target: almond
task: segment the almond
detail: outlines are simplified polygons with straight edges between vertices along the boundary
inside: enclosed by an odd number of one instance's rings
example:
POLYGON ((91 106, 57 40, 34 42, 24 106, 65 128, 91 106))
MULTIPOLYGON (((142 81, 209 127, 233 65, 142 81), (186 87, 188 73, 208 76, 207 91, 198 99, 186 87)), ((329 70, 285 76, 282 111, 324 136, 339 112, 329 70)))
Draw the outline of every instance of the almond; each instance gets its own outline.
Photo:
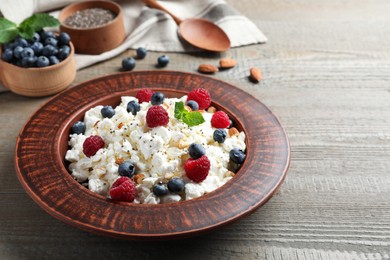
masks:
POLYGON ((116 158, 115 163, 119 165, 123 163, 124 161, 124 159, 122 158, 116 158))
POLYGON ((211 106, 207 109, 207 112, 211 113, 215 113, 217 110, 215 107, 211 106))
POLYGON ((142 183, 142 181, 145 177, 144 174, 140 173, 138 174, 136 174, 133 178, 134 181, 138 184, 142 183))
POLYGON ((217 72, 219 69, 215 66, 211 64, 200 64, 198 68, 198 72, 202 73, 206 73, 209 74, 217 72))
POLYGON ((250 70, 250 79, 255 82, 260 82, 258 81, 262 80, 262 74, 261 70, 255 67, 252 67, 250 70))
POLYGON ((229 129, 228 132, 228 133, 230 137, 233 136, 238 136, 239 135, 239 131, 234 127, 233 127, 229 129))
POLYGON ((237 61, 233 59, 227 58, 223 58, 219 60, 220 67, 225 69, 234 67, 237 63, 237 61))
POLYGON ((121 129, 124 125, 122 121, 120 124, 119 122, 118 129, 121 129))

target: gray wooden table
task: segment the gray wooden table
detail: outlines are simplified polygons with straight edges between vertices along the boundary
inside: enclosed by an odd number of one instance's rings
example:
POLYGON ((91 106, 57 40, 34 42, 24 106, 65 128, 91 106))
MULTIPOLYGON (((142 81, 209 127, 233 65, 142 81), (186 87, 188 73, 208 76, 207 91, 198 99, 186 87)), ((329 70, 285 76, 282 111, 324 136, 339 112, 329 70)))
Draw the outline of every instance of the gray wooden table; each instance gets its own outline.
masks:
MULTIPOLYGON (((19 131, 29 116, 49 98, 28 98, 9 93, 0 94, 0 259, 115 259, 119 258, 136 259, 390 259, 390 253, 390 2, 385 0, 310 1, 306 0, 262 1, 252 0, 229 1, 232 5, 253 20, 269 39, 268 44, 234 48, 221 55, 239 60, 236 68, 218 73, 214 76, 236 85, 260 99, 278 116, 285 127, 291 142, 291 165, 287 178, 278 193, 264 206, 248 217, 207 235, 184 240, 153 243, 131 242, 92 235, 69 226, 51 217, 30 199, 20 185, 15 174, 13 158, 15 141, 19 131), (255 65, 263 70, 264 80, 258 85, 247 80, 248 69, 255 65)), ((118 57, 80 71, 74 84, 99 76, 117 72, 122 58, 135 54, 132 49, 118 57)), ((168 69, 195 72, 198 64, 206 62, 217 63, 219 56, 172 54, 168 69)), ((155 60, 162 53, 150 53, 147 59, 138 63, 136 70, 154 69, 155 60)))

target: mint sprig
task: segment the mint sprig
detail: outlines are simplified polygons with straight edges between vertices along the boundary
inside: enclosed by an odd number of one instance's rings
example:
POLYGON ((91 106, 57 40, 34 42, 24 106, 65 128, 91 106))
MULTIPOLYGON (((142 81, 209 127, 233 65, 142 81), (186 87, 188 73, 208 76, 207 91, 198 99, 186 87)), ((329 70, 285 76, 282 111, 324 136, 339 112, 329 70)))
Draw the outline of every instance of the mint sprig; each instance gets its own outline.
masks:
POLYGON ((175 103, 175 107, 174 114, 175 118, 183 122, 189 126, 195 126, 204 123, 205 121, 201 113, 197 111, 187 111, 184 107, 184 103, 182 102, 177 102, 175 103))
POLYGON ((51 27, 58 26, 61 24, 57 19, 50 15, 45 13, 39 13, 31 16, 22 21, 19 25, 5 18, 0 18, 0 45, 11 41, 19 35, 20 36, 26 39, 31 39, 34 35, 34 33, 46 27, 51 27))

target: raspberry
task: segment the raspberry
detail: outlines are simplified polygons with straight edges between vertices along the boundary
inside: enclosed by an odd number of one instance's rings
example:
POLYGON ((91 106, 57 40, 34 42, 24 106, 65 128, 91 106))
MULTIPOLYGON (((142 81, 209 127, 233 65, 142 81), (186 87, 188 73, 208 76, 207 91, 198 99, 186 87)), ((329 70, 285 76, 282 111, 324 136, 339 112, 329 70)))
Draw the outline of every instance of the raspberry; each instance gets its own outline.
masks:
POLYGON ((205 155, 204 155, 198 159, 188 158, 184 165, 184 169, 188 178, 197 183, 199 183, 205 180, 208 175, 210 168, 210 162, 207 156, 205 155))
POLYGON ((139 103, 145 102, 149 102, 150 101, 152 96, 154 92, 150 89, 142 89, 137 92, 136 97, 138 99, 139 103))
POLYGON ((126 177, 119 177, 113 184, 109 192, 112 199, 115 200, 131 202, 134 200, 136 192, 135 184, 134 183, 130 178, 126 177))
POLYGON ((211 102, 210 94, 208 91, 208 90, 201 88, 198 88, 194 89, 190 92, 189 93, 187 97, 187 101, 193 100, 197 102, 199 106, 199 110, 203 110, 208 108, 210 106, 211 102))
POLYGON ((167 112, 163 107, 159 105, 154 105, 156 106, 151 106, 148 110, 146 116, 146 122, 148 126, 148 127, 153 128, 159 126, 165 126, 167 125, 169 121, 169 117, 167 112))
POLYGON ((96 154, 99 149, 103 148, 105 144, 104 141, 100 136, 95 135, 87 138, 85 140, 83 144, 83 150, 84 154, 88 157, 90 157, 96 154))
POLYGON ((225 112, 221 111, 218 111, 214 113, 211 119, 211 123, 212 127, 219 128, 226 128, 230 126, 230 121, 228 116, 225 112))

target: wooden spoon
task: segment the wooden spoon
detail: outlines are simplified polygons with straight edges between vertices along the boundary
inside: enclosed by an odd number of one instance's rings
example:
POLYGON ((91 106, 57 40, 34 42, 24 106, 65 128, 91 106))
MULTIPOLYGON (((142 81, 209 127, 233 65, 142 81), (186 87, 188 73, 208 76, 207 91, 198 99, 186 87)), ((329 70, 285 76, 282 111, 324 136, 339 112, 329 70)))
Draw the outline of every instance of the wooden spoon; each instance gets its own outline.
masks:
POLYGON ((224 31, 219 27, 210 21, 205 19, 195 18, 187 19, 183 20, 179 18, 173 14, 154 0, 143 0, 148 6, 165 12, 172 17, 179 27, 179 34, 185 41, 194 46, 205 50, 218 52, 227 51, 230 47, 230 41, 228 37, 224 31))

